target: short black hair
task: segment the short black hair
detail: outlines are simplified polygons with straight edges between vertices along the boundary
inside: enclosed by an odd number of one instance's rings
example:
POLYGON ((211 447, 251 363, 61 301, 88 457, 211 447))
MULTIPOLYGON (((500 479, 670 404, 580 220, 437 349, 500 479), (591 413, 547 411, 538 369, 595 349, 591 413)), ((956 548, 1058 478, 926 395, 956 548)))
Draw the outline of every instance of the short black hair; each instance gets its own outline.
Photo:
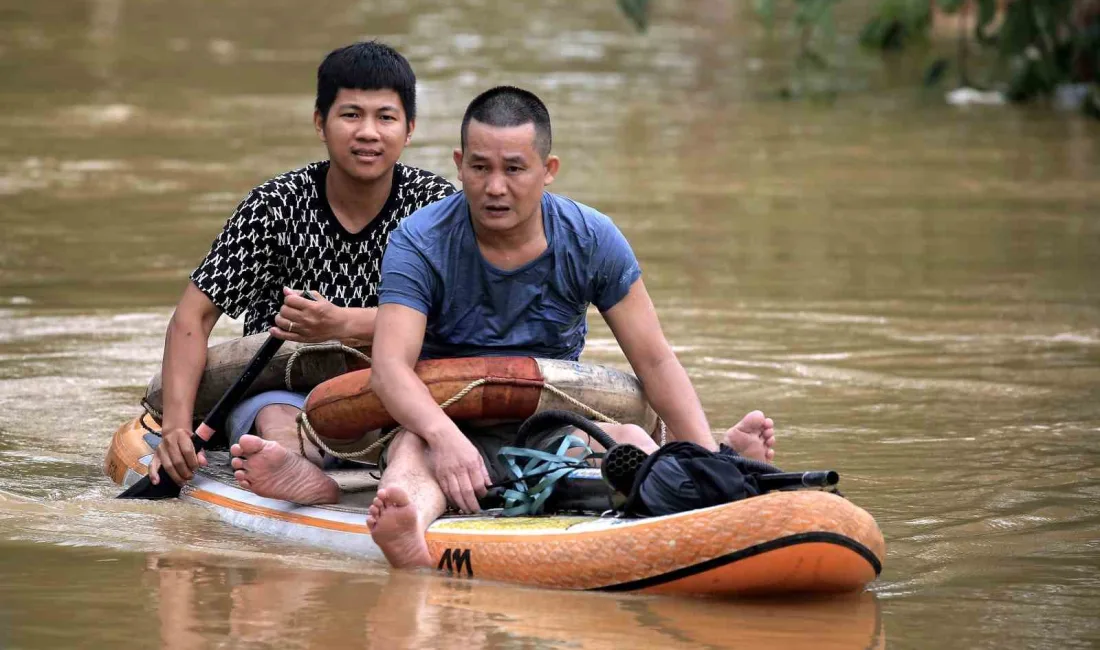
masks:
POLYGON ((416 77, 407 59, 390 46, 375 41, 359 42, 334 50, 328 54, 318 68, 317 81, 316 109, 325 119, 341 88, 364 90, 393 90, 401 100, 408 122, 416 118, 416 77))
POLYGON ((467 107, 461 126, 461 145, 463 152, 466 149, 468 126, 471 119, 493 127, 512 127, 533 123, 535 128, 535 146, 543 161, 549 156, 552 144, 552 133, 549 113, 544 103, 532 92, 512 86, 498 86, 481 93, 467 107))

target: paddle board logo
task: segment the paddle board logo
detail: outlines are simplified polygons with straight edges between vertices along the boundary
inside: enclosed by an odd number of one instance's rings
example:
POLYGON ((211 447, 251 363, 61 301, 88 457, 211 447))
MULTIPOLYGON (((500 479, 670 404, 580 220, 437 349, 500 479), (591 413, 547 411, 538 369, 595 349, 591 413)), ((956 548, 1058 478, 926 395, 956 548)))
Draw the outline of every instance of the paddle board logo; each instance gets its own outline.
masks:
POLYGON ((470 549, 454 549, 446 548, 442 554, 436 569, 455 575, 460 575, 464 568, 467 576, 473 577, 474 573, 472 567, 470 549))

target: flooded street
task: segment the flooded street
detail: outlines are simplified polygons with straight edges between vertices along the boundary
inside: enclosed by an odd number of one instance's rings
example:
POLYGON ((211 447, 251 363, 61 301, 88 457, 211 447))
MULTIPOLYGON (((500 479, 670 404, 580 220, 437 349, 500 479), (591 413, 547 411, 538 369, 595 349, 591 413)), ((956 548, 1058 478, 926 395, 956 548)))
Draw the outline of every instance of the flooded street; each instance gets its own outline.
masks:
MULTIPOLYGON (((33 3, 9 0, 0 7, 0 454, 0 648, 404 647, 523 648, 777 647, 852 648, 1080 648, 1100 645, 1100 123, 1036 107, 952 108, 914 88, 913 77, 868 57, 841 75, 847 89, 831 104, 774 100, 790 62, 781 33, 769 39, 741 2, 658 3, 650 32, 636 34, 612 2, 437 3, 328 0, 310 3, 98 0, 33 3), (876 518, 888 543, 883 575, 861 596, 790 602, 725 602, 538 590, 389 570, 387 565, 244 533, 193 504, 119 502, 101 464, 112 432, 141 411, 137 401, 159 365, 166 323, 189 274, 245 192, 275 174, 324 157, 311 122, 316 65, 332 47, 375 36, 406 54, 419 75, 419 123, 402 160, 456 180, 451 158, 464 108, 476 93, 500 82, 531 88, 549 104, 562 171, 552 189, 609 213, 630 240, 666 329, 717 430, 757 407, 776 419, 778 465, 786 469, 836 469, 845 495, 876 518)), ((627 367, 607 327, 595 316, 584 361, 627 367)), ((220 342, 240 334, 241 323, 223 319, 214 333, 220 342)), ((849 40, 863 15, 858 2, 840 25, 849 40)))

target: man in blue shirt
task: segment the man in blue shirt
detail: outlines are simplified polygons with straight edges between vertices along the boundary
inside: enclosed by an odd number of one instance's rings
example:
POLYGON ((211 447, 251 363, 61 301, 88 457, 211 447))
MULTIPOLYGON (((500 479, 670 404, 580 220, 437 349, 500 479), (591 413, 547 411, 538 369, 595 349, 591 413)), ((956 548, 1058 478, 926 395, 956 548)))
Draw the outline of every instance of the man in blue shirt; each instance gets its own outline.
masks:
MULTIPOLYGON (((392 235, 384 259, 375 334, 372 387, 392 416, 407 429, 394 438, 387 451, 387 469, 367 520, 375 541, 395 567, 429 566, 430 562, 423 531, 451 504, 466 512, 475 512, 492 479, 479 449, 438 406, 413 368, 419 358, 485 355, 525 355, 577 360, 583 348, 588 304, 596 304, 642 384, 650 402, 675 439, 691 441, 713 450, 718 448, 691 383, 664 336, 636 260, 626 240, 609 219, 593 209, 544 191, 559 170, 560 160, 551 154, 550 118, 544 104, 532 93, 512 87, 497 87, 478 96, 469 106, 462 122, 462 146, 453 155, 464 191, 412 214, 392 235)), ((726 442, 746 456, 771 460, 774 437, 772 421, 756 410, 725 433, 726 442)), ((607 432, 619 442, 631 442, 651 453, 657 446, 641 428, 631 425, 605 425, 607 432)))

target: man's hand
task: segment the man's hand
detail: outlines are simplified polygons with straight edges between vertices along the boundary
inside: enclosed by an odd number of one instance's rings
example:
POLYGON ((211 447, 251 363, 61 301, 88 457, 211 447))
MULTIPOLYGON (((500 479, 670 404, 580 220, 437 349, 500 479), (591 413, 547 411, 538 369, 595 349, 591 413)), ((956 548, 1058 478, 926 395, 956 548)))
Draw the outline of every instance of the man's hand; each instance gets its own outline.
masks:
POLYGON ((283 287, 284 299, 282 307, 274 320, 276 326, 270 329, 271 335, 287 341, 302 343, 315 343, 346 338, 347 322, 347 310, 333 304, 318 293, 311 291, 314 300, 307 299, 294 290, 283 287))
POLYGON ((207 466, 207 461, 203 452, 196 453, 191 440, 192 431, 184 428, 173 428, 162 432, 162 441, 155 451, 149 467, 149 474, 151 482, 155 485, 159 484, 159 469, 162 465, 166 472, 177 485, 181 485, 192 478, 195 470, 200 466, 207 466))
POLYGON ((437 482, 450 503, 466 513, 474 513, 480 510, 477 498, 485 496, 491 481, 482 456, 470 441, 456 430, 453 434, 441 436, 431 446, 430 459, 437 482))

